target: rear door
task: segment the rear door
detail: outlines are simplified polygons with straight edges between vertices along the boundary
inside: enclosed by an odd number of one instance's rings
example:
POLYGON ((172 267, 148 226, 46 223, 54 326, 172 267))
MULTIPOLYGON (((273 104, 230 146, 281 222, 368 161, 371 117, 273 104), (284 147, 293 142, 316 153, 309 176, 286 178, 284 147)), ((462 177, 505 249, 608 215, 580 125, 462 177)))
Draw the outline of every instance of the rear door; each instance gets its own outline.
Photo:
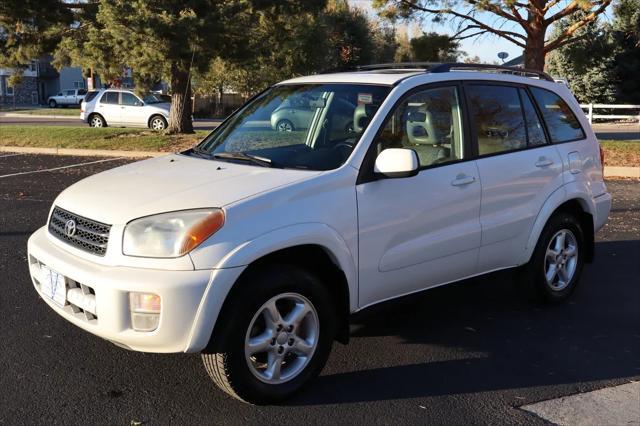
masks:
POLYGON ((120 93, 115 91, 105 91, 102 95, 98 101, 97 110, 105 119, 108 125, 118 125, 122 123, 121 116, 121 109, 119 102, 120 93))
POLYGON ((464 84, 466 93, 475 145, 478 155, 477 161, 482 185, 482 198, 480 216, 482 235, 478 266, 481 272, 513 266, 520 260, 535 220, 546 199, 562 185, 562 161, 555 147, 549 144, 542 122, 526 88, 522 86, 476 82, 464 84))
POLYGON ((359 305, 363 307, 376 302, 463 278, 475 274, 481 235, 479 217, 481 188, 475 160, 469 161, 468 131, 464 131, 460 86, 451 84, 436 87, 432 85, 415 90, 397 103, 374 140, 367 157, 373 159, 384 149, 401 147, 415 150, 419 158, 420 170, 416 176, 392 179, 373 175, 373 162, 365 160, 356 190, 358 209, 359 247, 359 305))

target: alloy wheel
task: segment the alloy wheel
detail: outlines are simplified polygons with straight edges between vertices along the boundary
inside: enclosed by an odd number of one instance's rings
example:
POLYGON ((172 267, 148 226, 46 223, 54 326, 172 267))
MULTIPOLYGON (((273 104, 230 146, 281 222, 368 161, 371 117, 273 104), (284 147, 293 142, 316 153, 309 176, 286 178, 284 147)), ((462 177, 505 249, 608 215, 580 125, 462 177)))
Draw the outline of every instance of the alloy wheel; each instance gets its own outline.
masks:
POLYGON ((575 274, 578 263, 578 244, 575 236, 569 229, 561 229, 552 237, 546 251, 544 266, 544 272, 547 283, 552 290, 557 291, 561 291, 567 287, 575 274))
POLYGON ((271 298, 259 308, 251 321, 245 337, 245 357, 250 370, 255 377, 268 384, 278 384, 286 382, 295 378, 305 369, 312 357, 317 347, 320 334, 318 315, 315 308, 308 299, 298 293, 283 293, 271 298))

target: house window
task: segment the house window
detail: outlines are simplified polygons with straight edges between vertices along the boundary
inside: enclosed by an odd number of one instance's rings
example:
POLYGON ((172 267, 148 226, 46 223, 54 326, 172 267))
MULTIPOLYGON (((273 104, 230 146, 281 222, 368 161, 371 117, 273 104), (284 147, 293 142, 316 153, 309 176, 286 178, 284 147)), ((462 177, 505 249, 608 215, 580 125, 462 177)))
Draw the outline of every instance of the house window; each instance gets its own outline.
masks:
POLYGON ((74 84, 74 88, 77 89, 81 89, 85 88, 85 84, 83 80, 79 81, 75 81, 74 84))
POLYGON ((7 84, 5 88, 6 97, 7 96, 14 96, 14 87, 7 84))

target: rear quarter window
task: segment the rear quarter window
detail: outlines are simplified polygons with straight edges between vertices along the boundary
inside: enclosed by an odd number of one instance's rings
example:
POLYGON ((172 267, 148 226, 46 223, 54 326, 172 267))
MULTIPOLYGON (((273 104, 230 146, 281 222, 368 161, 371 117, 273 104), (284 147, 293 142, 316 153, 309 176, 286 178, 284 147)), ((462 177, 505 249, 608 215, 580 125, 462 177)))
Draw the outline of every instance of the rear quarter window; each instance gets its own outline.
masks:
POLYGON ((586 138, 585 134, 577 118, 567 103, 558 95, 550 91, 541 88, 531 87, 531 91, 535 100, 539 107, 550 136, 552 142, 556 143, 573 141, 586 138))
POLYGON ((89 102, 93 100, 97 95, 100 92, 95 91, 91 91, 87 93, 84 99, 86 101, 84 102, 89 102))

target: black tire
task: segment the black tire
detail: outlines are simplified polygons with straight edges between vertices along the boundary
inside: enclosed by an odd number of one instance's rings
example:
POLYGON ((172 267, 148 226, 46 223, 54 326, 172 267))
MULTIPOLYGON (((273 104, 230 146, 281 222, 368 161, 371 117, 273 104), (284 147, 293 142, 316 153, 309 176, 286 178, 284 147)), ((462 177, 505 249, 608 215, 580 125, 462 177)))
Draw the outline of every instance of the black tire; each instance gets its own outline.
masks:
POLYGON ((89 126, 98 128, 101 127, 107 127, 107 124, 104 118, 99 114, 91 114, 89 117, 89 126))
POLYGON ((56 108, 57 106, 57 102, 55 100, 51 99, 52 100, 49 100, 48 104, 50 108, 56 108))
POLYGON ((209 349, 201 354, 206 371, 217 386, 229 395, 242 401, 257 404, 277 403, 286 399, 306 385, 320 373, 329 355, 335 335, 335 322, 336 314, 329 293, 321 281, 313 274, 296 266, 279 264, 262 267, 245 276, 238 284, 239 288, 230 295, 230 299, 226 302, 209 349), (319 328, 319 334, 314 352, 299 373, 284 383, 272 384, 263 382, 253 373, 245 356, 245 338, 249 327, 262 306, 272 298, 293 293, 301 295, 311 303, 317 313, 319 328))
POLYGON ((277 131, 290 132, 295 130, 295 128, 293 124, 290 120, 284 119, 280 119, 276 124, 276 129, 277 131))
POLYGON ((153 115, 149 120, 149 128, 156 131, 160 131, 165 130, 168 126, 167 120, 162 116, 160 115, 153 115))
POLYGON ((560 212, 553 215, 544 227, 530 260, 521 270, 519 276, 519 284, 523 286, 530 298, 536 301, 551 303, 560 303, 569 298, 578 285, 584 264, 585 252, 584 234, 579 220, 572 213, 560 212), (548 269, 548 258, 554 256, 548 256, 547 251, 552 241, 557 242, 554 237, 564 230, 570 232, 565 238, 570 240, 571 236, 575 239, 577 254, 577 259, 575 263, 575 269, 567 283, 562 286, 549 284, 545 273, 548 269))

